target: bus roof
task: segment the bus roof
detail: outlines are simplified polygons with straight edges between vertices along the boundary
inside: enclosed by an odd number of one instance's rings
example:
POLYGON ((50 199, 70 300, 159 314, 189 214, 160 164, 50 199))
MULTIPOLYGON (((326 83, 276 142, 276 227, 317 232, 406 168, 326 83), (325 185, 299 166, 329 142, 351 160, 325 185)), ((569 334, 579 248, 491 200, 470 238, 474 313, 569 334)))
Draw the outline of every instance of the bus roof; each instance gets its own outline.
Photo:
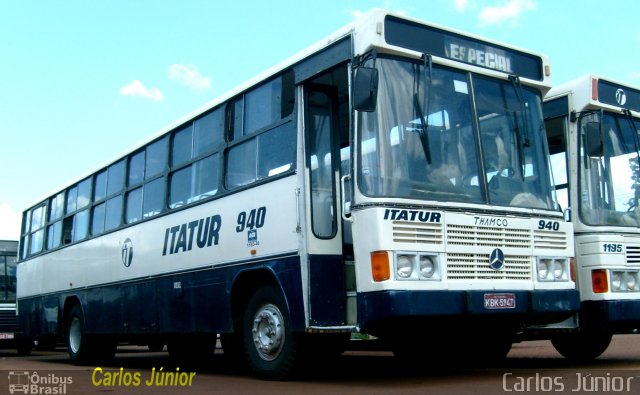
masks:
POLYGON ((634 86, 606 77, 595 74, 586 74, 577 78, 554 87, 549 91, 545 97, 546 102, 560 96, 571 94, 573 109, 581 111, 587 108, 602 108, 614 111, 621 111, 629 108, 635 117, 640 117, 640 86, 634 86))

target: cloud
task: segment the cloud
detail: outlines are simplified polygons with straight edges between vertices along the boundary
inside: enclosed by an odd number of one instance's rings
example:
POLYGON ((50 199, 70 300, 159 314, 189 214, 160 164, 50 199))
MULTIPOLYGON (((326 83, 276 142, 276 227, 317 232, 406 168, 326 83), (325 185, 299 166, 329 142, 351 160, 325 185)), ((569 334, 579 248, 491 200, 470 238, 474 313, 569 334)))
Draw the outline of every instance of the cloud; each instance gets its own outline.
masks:
POLYGON ((161 91, 157 88, 153 88, 149 89, 145 87, 143 83, 139 80, 134 80, 129 84, 125 86, 120 89, 120 93, 124 96, 129 96, 140 97, 148 99, 155 101, 163 101, 164 97, 161 91))
POLYGON ((203 76, 195 65, 191 64, 189 65, 173 64, 169 66, 168 73, 169 79, 176 81, 193 89, 199 91, 203 91, 209 89, 211 86, 211 78, 203 76))
POLYGON ((506 21, 509 21, 516 24, 518 19, 523 12, 535 9, 535 3, 531 0, 508 0, 499 6, 487 6, 482 9, 478 17, 480 25, 489 25, 500 24, 506 21))
POLYGON ((468 0, 453 0, 454 9, 459 12, 465 11, 468 5, 468 0))
POLYGON ((15 210, 9 205, 5 203, 0 203, 0 240, 18 240, 20 234, 21 218, 21 213, 15 210))

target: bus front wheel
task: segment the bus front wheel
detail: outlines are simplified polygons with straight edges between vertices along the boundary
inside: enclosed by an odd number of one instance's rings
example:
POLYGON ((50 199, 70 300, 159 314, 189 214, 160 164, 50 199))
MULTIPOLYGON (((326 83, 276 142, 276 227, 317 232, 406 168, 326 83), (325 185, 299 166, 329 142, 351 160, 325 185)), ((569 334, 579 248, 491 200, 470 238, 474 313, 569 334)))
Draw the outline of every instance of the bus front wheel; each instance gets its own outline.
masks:
POLYGON ((243 345, 248 364, 257 377, 274 380, 287 378, 292 372, 299 354, 301 335, 291 331, 291 322, 284 297, 278 288, 271 286, 267 286, 257 290, 249 300, 243 318, 243 345))
POLYGON ((603 331, 586 331, 582 332, 559 335, 551 339, 552 345, 561 355, 570 360, 579 361, 589 361, 594 359, 601 355, 608 347, 612 339, 612 333, 603 331))

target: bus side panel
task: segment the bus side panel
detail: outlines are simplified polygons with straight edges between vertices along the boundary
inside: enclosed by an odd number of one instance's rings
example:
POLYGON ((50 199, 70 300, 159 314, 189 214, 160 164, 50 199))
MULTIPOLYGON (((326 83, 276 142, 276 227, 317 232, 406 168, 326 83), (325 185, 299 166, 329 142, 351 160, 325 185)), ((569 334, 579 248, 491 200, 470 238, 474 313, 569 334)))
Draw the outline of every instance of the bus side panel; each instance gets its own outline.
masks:
POLYGON ((158 289, 159 320, 161 331, 169 333, 192 332, 216 332, 230 323, 229 306, 229 299, 226 295, 225 279, 228 269, 220 268, 181 274, 160 278, 157 283, 158 289))
POLYGON ((315 325, 327 326, 336 325, 343 325, 345 322, 346 291, 345 280, 345 267, 343 261, 342 256, 330 255, 309 255, 309 277, 310 289, 309 293, 310 315, 310 324, 315 325))
POLYGON ((41 336, 52 336, 57 334, 59 327, 58 310, 58 297, 53 295, 37 297, 20 300, 18 303, 20 313, 18 319, 18 324, 21 331, 30 335, 41 336))
MULTIPOLYGON (((20 300, 21 318, 25 332, 28 336, 37 337, 56 334, 63 335, 65 323, 57 321, 58 299, 61 307, 69 297, 78 298, 83 309, 87 333, 112 334, 118 336, 154 334, 197 333, 223 333, 232 331, 231 291, 235 279, 239 278, 239 274, 253 271, 270 272, 287 299, 293 330, 303 331, 305 327, 300 261, 299 256, 278 258, 257 263, 248 263, 187 272, 130 283, 90 288, 73 294, 63 294, 59 296, 28 298, 20 300)), ((242 292, 252 293, 257 289, 241 289, 242 292)), ((265 283, 270 282, 265 275, 265 283)))

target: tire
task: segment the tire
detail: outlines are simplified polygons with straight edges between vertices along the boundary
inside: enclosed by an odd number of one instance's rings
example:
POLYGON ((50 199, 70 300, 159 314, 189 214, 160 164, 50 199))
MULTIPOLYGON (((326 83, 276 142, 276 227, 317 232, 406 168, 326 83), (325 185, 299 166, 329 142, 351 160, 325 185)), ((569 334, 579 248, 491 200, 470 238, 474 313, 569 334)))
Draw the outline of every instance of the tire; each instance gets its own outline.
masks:
POLYGON ((77 365, 85 365, 104 361, 113 358, 115 352, 116 346, 115 342, 107 337, 100 338, 94 335, 87 335, 86 330, 84 316, 80 305, 75 305, 71 310, 68 317, 66 325, 66 340, 69 356, 72 362, 77 365))
POLYGON ((608 347, 612 338, 612 334, 607 332, 595 332, 582 332, 560 335, 551 339, 552 344, 559 353, 566 358, 573 361, 586 362, 593 360, 602 354, 608 347))
POLYGON ((259 289, 251 296, 244 312, 242 323, 243 346, 248 365, 256 376, 262 379, 275 380, 290 378, 293 373, 296 363, 299 358, 302 338, 300 333, 291 332, 291 323, 285 299, 278 288, 272 286, 268 286, 259 289))
POLYGON ((18 355, 23 356, 27 356, 31 355, 33 347, 33 339, 29 337, 24 337, 20 336, 16 338, 16 347, 18 355))

